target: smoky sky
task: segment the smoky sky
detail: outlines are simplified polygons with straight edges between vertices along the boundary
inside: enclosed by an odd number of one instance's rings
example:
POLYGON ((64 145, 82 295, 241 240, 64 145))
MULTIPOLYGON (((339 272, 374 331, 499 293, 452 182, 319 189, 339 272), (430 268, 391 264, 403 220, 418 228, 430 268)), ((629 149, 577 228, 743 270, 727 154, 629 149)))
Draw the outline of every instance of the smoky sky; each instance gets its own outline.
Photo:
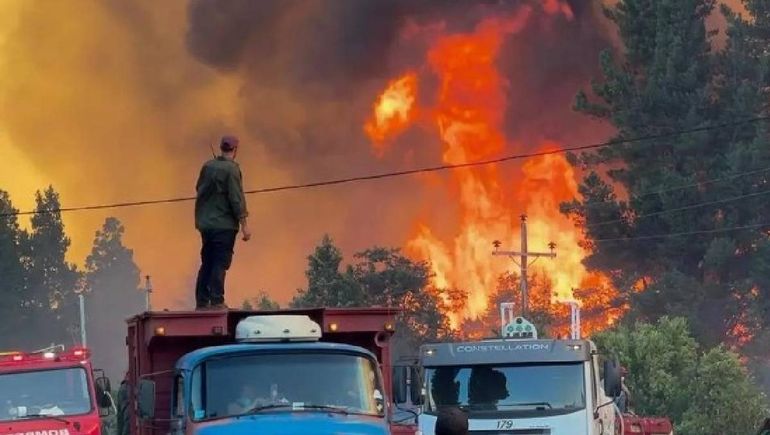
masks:
POLYGON ((192 0, 189 7, 190 26, 187 38, 189 50, 203 62, 224 70, 233 69, 249 59, 269 63, 271 58, 278 54, 279 40, 291 40, 293 50, 285 72, 287 76, 300 84, 322 80, 325 85, 348 83, 389 74, 387 66, 383 64, 384 56, 392 46, 402 25, 410 18, 419 23, 439 19, 447 21, 457 30, 473 25, 479 14, 495 10, 503 11, 517 7, 523 1, 371 0, 267 0, 261 1, 239 0, 224 2, 213 0, 192 0), (289 30, 281 26, 284 20, 292 15, 300 15, 289 30))
MULTIPOLYGON (((233 0, 225 2, 214 0, 191 0, 188 9, 187 48, 194 58, 223 74, 236 73, 246 78, 241 93, 246 124, 251 136, 259 139, 269 157, 292 172, 316 178, 339 175, 340 169, 370 170, 377 165, 361 129, 375 97, 389 80, 409 69, 421 69, 428 46, 418 41, 406 43, 399 38, 406 25, 426 26, 441 21, 445 32, 470 32, 485 16, 503 16, 525 5, 534 5, 537 12, 525 32, 507 41, 500 56, 500 71, 511 81, 509 101, 517 103, 506 112, 507 133, 520 139, 533 139, 531 132, 537 128, 549 137, 561 140, 578 115, 571 114, 571 101, 576 91, 596 76, 599 52, 611 45, 596 22, 601 18, 592 2, 581 0, 570 1, 575 16, 574 20, 546 15, 538 6, 542 2, 521 0, 474 1, 424 0, 233 0)), ((436 138, 412 134, 408 139, 420 143, 419 149, 437 149, 436 138)), ((438 153, 426 153, 430 161, 417 163, 435 163, 438 153)))

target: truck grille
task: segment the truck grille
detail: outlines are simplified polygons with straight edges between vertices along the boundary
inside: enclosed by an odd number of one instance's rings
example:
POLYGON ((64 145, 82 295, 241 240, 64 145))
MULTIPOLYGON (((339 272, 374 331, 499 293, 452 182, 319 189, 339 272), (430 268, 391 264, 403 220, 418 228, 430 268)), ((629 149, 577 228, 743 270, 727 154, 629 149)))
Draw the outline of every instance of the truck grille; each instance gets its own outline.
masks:
POLYGON ((469 431, 468 434, 471 435, 550 435, 551 433, 550 429, 511 429, 513 430, 491 431, 469 431))

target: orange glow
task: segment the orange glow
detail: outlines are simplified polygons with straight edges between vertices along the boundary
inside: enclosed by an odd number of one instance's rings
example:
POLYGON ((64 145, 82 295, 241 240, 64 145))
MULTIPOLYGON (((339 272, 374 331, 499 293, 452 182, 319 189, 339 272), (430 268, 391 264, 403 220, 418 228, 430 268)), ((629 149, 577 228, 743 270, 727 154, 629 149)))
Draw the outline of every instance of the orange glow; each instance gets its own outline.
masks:
POLYGON ((757 331, 761 330, 761 325, 749 313, 748 305, 755 303, 760 294, 759 289, 755 284, 745 295, 735 293, 733 297, 742 308, 727 330, 727 343, 737 350, 753 341, 757 331))
MULTIPOLYGON (((589 253, 579 246, 583 234, 559 210, 559 203, 578 197, 577 177, 572 167, 560 153, 527 160, 519 167, 511 165, 504 168, 492 165, 454 170, 444 183, 457 209, 456 225, 448 235, 426 219, 416 219, 414 232, 406 244, 406 252, 412 256, 430 261, 434 275, 433 284, 436 288, 459 289, 468 292, 464 307, 456 306, 450 316, 454 328, 465 319, 464 329, 469 335, 487 333, 496 323, 487 320, 496 312, 494 297, 502 274, 519 268, 507 258, 492 256, 493 241, 501 240, 505 249, 519 250, 520 214, 528 214, 528 245, 530 251, 547 252, 550 241, 556 243, 557 259, 538 259, 529 273, 542 277, 543 284, 532 290, 531 308, 550 313, 558 324, 552 328, 557 335, 568 330, 569 309, 558 301, 577 299, 585 310, 583 332, 588 333, 605 328, 619 318, 625 308, 608 307, 618 294, 606 276, 586 271, 581 261, 589 253)), ((523 7, 508 20, 492 18, 484 20, 470 33, 447 34, 436 38, 427 55, 428 69, 438 80, 434 107, 418 109, 424 114, 429 114, 443 145, 442 160, 448 164, 459 164, 494 158, 504 153, 524 152, 532 147, 512 142, 504 134, 504 114, 509 104, 517 104, 507 98, 508 84, 497 69, 498 53, 506 38, 521 31, 527 23, 532 8, 523 7)), ((550 1, 543 5, 546 12, 567 14, 566 5, 559 1, 550 1)), ((545 141, 539 146, 543 150, 559 149, 560 144, 545 141)), ((380 145, 376 142, 372 145, 378 150, 380 145)))
POLYGON ((389 138, 398 134, 405 130, 414 119, 414 107, 417 91, 417 74, 410 72, 395 80, 391 81, 386 89, 379 97, 373 107, 374 111, 373 117, 365 124, 364 129, 368 136, 373 141, 376 152, 381 155, 385 148, 384 142, 389 138))
POLYGON ((546 12, 550 14, 561 14, 570 20, 574 19, 574 14, 570 6, 566 2, 559 0, 544 0, 543 7, 546 12))
MULTIPOLYGON (((437 104, 433 112, 438 131, 444 145, 443 161, 452 165, 492 157, 505 149, 505 138, 502 130, 506 99, 504 93, 505 82, 496 69, 497 53, 506 35, 520 31, 528 19, 529 9, 524 7, 512 20, 489 19, 482 22, 473 33, 450 35, 438 39, 428 54, 429 66, 439 79, 437 104)), ((407 245, 408 251, 417 256, 431 260, 437 279, 436 285, 446 284, 469 291, 465 316, 478 316, 487 306, 487 291, 494 288, 498 277, 506 268, 498 261, 498 265, 493 264, 491 253, 492 241, 510 231, 510 213, 502 206, 503 198, 496 166, 480 169, 462 169, 454 172, 452 189, 460 206, 461 225, 452 245, 435 237, 427 224, 420 225, 418 232, 407 245)))
POLYGON ((754 332, 747 324, 740 322, 734 325, 728 332, 728 337, 729 335, 731 341, 739 348, 751 342, 754 337, 754 332))

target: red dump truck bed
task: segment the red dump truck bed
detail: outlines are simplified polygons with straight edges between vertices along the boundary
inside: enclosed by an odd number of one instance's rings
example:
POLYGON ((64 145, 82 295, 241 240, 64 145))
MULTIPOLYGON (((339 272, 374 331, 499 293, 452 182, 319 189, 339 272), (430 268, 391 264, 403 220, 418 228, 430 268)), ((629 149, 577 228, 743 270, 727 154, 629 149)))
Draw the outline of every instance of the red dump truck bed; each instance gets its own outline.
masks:
MULTIPOLYGON (((394 330, 396 310, 383 308, 320 308, 272 311, 254 311, 232 310, 210 311, 168 311, 143 313, 128 320, 128 332, 126 340, 129 360, 128 385, 133 390, 141 377, 152 376, 156 384, 155 416, 161 417, 153 425, 141 423, 135 415, 130 416, 132 434, 139 435, 168 433, 168 425, 159 425, 158 421, 170 415, 172 380, 171 372, 179 358, 185 354, 200 348, 235 343, 235 328, 239 321, 250 316, 288 314, 306 315, 321 326, 323 331, 321 341, 343 343, 361 347, 373 353, 381 364, 384 384, 388 397, 392 397, 392 391, 389 340, 394 330)), ((136 409, 136 404, 132 403, 127 407, 131 413, 136 409)))

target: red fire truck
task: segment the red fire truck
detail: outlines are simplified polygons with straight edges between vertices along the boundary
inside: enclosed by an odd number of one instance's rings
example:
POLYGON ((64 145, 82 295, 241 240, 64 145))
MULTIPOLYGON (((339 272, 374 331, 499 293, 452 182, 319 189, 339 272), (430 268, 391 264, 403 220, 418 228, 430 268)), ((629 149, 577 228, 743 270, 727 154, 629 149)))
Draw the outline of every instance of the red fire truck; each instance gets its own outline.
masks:
POLYGON ((66 350, 60 346, 30 353, 16 352, 0 353, 0 435, 74 435, 78 434, 101 435, 100 408, 110 408, 111 402, 109 394, 109 381, 103 376, 96 377, 90 361, 89 351, 83 347, 66 350))

